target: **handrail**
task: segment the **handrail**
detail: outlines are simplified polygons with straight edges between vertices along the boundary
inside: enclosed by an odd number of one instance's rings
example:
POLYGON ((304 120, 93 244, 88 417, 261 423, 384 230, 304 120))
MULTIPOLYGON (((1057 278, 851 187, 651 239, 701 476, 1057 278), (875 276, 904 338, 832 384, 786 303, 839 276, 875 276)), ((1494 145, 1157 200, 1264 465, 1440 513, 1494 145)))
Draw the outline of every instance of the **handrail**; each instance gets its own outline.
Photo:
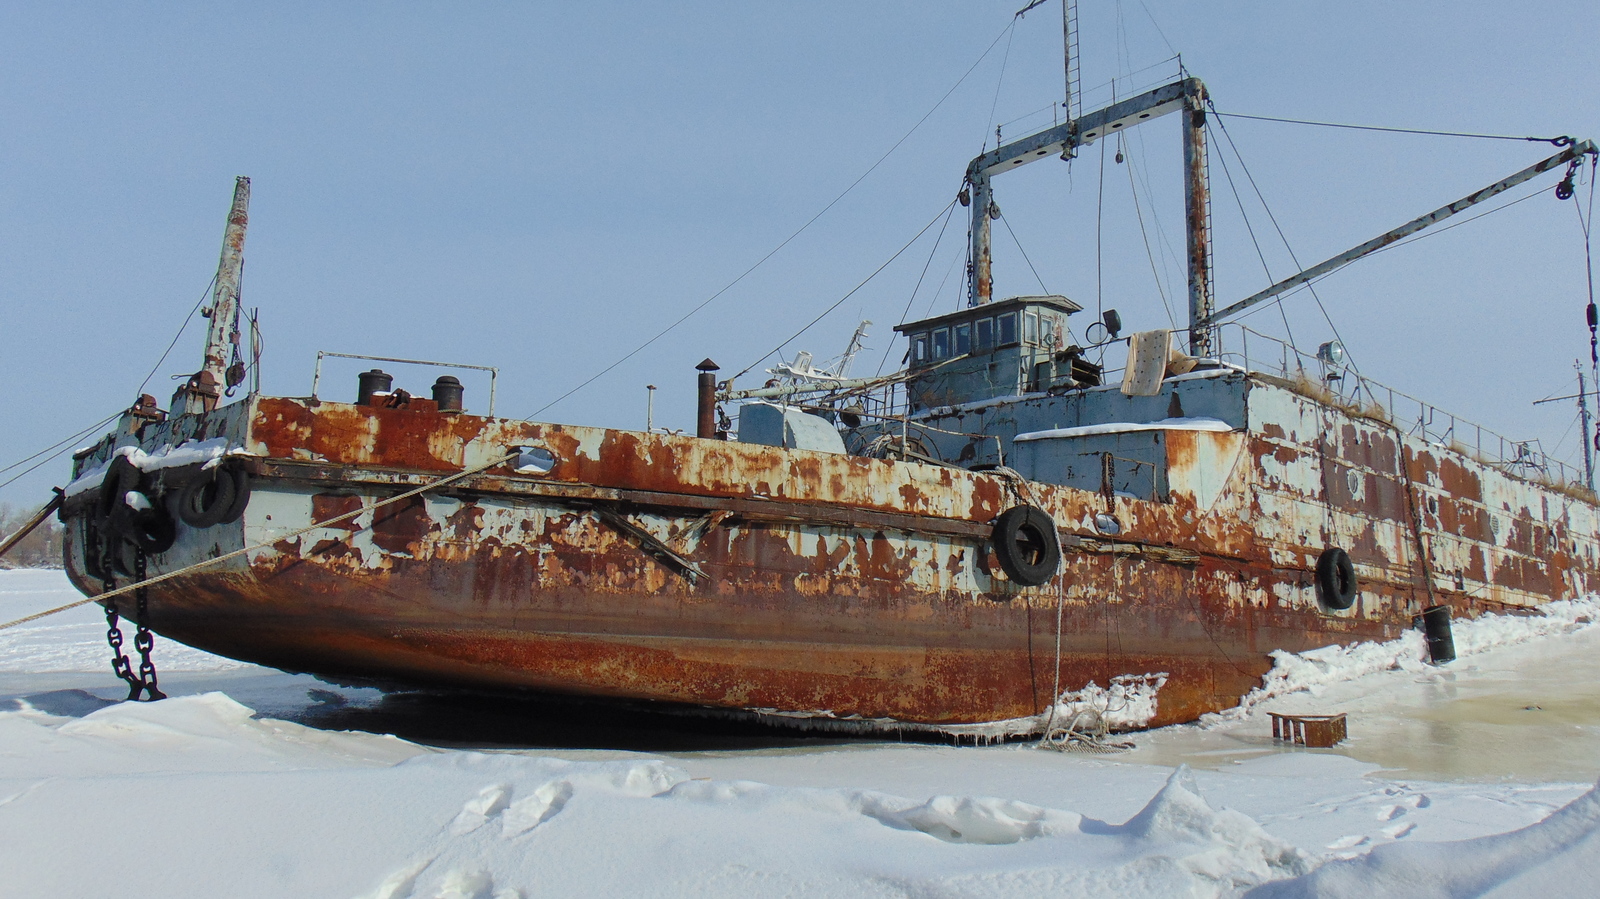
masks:
POLYGON ((450 363, 391 357, 340 353, 318 350, 311 395, 311 399, 318 399, 323 357, 333 357, 429 366, 487 371, 490 375, 490 385, 488 417, 494 416, 497 387, 498 370, 496 367, 458 363, 450 363))
POLYGON ((1364 393, 1375 417, 1387 420, 1405 434, 1436 444, 1469 450, 1482 463, 1506 470, 1527 467, 1566 483, 1583 484, 1582 474, 1576 467, 1545 454, 1537 439, 1516 440, 1368 377, 1348 367, 1330 365, 1278 338, 1258 332, 1237 321, 1211 325, 1215 341, 1215 357, 1220 361, 1236 361, 1242 368, 1291 380, 1314 370, 1318 376, 1315 381, 1345 404, 1360 407, 1364 393), (1276 345, 1278 359, 1270 361, 1250 355, 1250 338, 1276 345), (1225 351, 1224 333, 1238 331, 1238 352, 1225 351), (1337 372, 1340 388, 1350 382, 1349 395, 1336 388, 1326 376, 1337 372), (1401 405, 1417 407, 1415 414, 1401 413, 1401 405), (1277 364, 1276 373, 1267 367, 1277 364))

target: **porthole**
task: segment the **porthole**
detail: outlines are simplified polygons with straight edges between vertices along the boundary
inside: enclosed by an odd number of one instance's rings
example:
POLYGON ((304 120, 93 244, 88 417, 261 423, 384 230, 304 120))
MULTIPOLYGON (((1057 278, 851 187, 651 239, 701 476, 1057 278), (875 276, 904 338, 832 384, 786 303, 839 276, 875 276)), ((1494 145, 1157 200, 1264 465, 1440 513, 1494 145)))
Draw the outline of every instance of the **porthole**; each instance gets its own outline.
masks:
POLYGON ((518 454, 515 460, 515 469, 519 474, 532 475, 541 475, 549 473, 553 468, 556 461, 555 455, 547 449, 541 446, 521 446, 515 448, 518 454))

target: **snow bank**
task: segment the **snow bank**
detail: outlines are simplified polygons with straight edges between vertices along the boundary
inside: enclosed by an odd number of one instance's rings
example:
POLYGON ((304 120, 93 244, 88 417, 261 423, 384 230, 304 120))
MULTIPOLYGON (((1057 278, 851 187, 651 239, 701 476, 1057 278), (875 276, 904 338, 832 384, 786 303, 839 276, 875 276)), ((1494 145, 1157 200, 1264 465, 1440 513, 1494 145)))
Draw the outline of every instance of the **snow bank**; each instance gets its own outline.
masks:
MULTIPOLYGON (((1202 717, 1202 724, 1214 725, 1243 718, 1259 703, 1288 694, 1307 692, 1315 695, 1321 688, 1383 671, 1400 670, 1423 674, 1437 669, 1428 663, 1425 641, 1420 631, 1408 631, 1396 640, 1379 643, 1366 642, 1342 646, 1334 645, 1299 653, 1276 650, 1270 653, 1275 665, 1263 678, 1263 684, 1243 697, 1236 708, 1202 717)), ((1486 614, 1474 619, 1457 619, 1451 624, 1458 659, 1548 636, 1573 633, 1600 623, 1600 598, 1590 596, 1582 600, 1549 602, 1532 614, 1486 614)))
POLYGON ((1103 893, 1122 897, 1219 896, 1310 871, 1308 857, 1239 812, 1212 809, 1184 767, 1125 824, 1113 824, 1063 809, 972 793, 909 798, 875 790, 789 787, 737 780, 699 779, 661 759, 570 761, 521 754, 433 751, 391 738, 330 733, 252 716, 249 709, 215 692, 156 703, 111 705, 75 720, 30 711, 0 712, 0 750, 9 760, 0 778, 0 866, 19 895, 237 896, 342 895, 382 899, 604 895, 679 896, 821 895, 1024 896, 1103 893), (114 809, 138 814, 140 839, 129 840, 114 809), (62 864, 72 845, 96 854, 96 865, 62 864), (183 849, 142 865, 151 844, 183 849))
POLYGON ((1331 861, 1308 875, 1261 886, 1246 894, 1254 899, 1332 899, 1338 897, 1404 896, 1408 899, 1452 899, 1456 897, 1509 897, 1593 895, 1580 885, 1593 882, 1595 860, 1600 859, 1600 789, 1599 785, 1537 824, 1509 833, 1462 841, 1438 843, 1395 843, 1377 847, 1362 857, 1331 861))

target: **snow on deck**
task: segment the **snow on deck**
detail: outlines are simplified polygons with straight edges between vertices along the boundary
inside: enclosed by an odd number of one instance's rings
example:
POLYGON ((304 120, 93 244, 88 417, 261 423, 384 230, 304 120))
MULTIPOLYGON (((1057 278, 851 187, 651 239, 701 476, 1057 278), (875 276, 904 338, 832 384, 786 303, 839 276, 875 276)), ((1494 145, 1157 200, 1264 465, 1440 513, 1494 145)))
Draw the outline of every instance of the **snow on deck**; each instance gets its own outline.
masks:
MULTIPOLYGON (((1364 896, 1576 896, 1600 852, 1600 797, 1588 782, 1600 772, 1600 631, 1595 603, 1562 603, 1543 616, 1495 617, 1455 624, 1459 661, 1441 669, 1424 664, 1416 639, 1285 656, 1245 709, 1196 724, 1134 735, 1139 748, 1115 757, 1046 752, 1025 743, 984 748, 802 740, 787 748, 656 751, 440 748, 373 733, 317 729, 287 720, 318 704, 375 704, 376 694, 234 663, 157 639, 156 657, 176 698, 156 704, 124 704, 105 666, 104 622, 94 605, 0 633, 0 860, 5 895, 430 897, 641 896, 1364 896), (1347 711, 1352 739, 1336 750, 1290 750, 1271 744, 1264 711, 1347 711), (1528 769, 1528 754, 1553 741, 1565 755, 1528 769), (1415 758, 1382 760, 1408 742, 1415 758)), ((75 598, 60 572, 0 572, 0 618, 7 620, 75 598)))
POLYGON ((1014 438, 1014 442, 1022 442, 1047 439, 1072 438, 1154 430, 1181 430, 1223 432, 1234 430, 1233 426, 1219 419, 1194 417, 1190 418, 1170 418, 1148 422, 1115 422, 1021 433, 1014 438))

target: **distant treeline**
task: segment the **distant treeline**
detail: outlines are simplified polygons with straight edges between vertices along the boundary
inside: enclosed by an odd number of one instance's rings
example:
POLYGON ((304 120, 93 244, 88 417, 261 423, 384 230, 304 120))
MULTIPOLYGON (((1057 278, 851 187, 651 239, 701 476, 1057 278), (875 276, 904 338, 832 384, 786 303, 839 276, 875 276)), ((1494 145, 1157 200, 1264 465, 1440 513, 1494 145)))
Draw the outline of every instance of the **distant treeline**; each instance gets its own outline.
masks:
MULTIPOLYGON (((29 568, 61 568, 63 564, 62 557, 62 536, 64 527, 53 514, 17 545, 11 548, 0 560, 0 569, 29 568)), ((37 512, 37 508, 15 509, 9 504, 0 504, 0 539, 8 537, 25 524, 37 512)))

